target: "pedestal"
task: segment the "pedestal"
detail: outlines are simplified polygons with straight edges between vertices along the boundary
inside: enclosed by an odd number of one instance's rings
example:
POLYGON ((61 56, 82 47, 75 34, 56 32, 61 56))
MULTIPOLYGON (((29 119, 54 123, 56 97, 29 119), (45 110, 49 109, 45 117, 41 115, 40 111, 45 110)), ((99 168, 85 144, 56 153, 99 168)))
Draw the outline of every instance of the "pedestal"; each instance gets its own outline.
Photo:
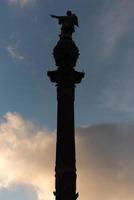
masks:
POLYGON ((71 38, 65 38, 59 40, 59 41, 54 49, 54 56, 57 67, 58 65, 58 69, 50 72, 49 70, 48 75, 51 81, 56 84, 57 90, 57 132, 56 155, 55 178, 55 187, 56 191, 54 193, 56 200, 76 200, 78 196, 78 193, 76 193, 76 169, 75 146, 75 136, 74 113, 74 109, 75 89, 75 85, 81 82, 82 78, 84 77, 84 73, 76 71, 74 68, 79 55, 78 49, 74 43, 71 38))

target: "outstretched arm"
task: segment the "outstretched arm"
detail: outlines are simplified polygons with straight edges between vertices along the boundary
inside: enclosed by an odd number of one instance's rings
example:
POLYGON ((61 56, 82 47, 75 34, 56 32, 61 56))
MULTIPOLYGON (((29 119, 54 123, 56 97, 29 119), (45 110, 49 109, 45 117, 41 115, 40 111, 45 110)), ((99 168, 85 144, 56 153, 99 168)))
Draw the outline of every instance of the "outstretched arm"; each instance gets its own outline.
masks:
POLYGON ((57 18, 58 20, 59 17, 55 15, 49 15, 53 18, 57 18))

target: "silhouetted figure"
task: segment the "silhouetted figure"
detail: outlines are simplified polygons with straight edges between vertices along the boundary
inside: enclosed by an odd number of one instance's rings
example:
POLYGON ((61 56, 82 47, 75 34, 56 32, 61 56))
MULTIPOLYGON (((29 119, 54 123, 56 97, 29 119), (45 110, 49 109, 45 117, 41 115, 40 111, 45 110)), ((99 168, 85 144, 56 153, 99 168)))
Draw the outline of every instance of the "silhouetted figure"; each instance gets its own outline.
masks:
POLYGON ((75 32, 74 26, 76 25, 78 28, 79 24, 78 26, 78 20, 77 16, 70 11, 67 11, 66 16, 63 16, 49 15, 53 18, 55 18, 59 20, 59 24, 63 26, 61 28, 61 33, 60 37, 63 38, 61 37, 67 36, 72 37, 72 33, 75 32))

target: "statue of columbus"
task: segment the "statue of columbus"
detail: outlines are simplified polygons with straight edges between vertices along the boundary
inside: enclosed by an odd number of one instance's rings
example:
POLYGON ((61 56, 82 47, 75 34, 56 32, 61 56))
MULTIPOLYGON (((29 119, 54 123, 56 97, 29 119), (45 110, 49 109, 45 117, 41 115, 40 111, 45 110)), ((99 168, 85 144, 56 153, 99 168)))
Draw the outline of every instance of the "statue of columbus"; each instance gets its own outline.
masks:
POLYGON ((75 31, 75 28, 73 27, 78 26, 76 27, 80 26, 78 24, 78 19, 76 15, 69 10, 68 12, 67 10, 66 16, 62 16, 50 15, 53 19, 54 18, 58 19, 60 25, 62 25, 61 28, 61 32, 60 36, 61 38, 66 37, 72 37, 72 33, 76 32, 75 31))

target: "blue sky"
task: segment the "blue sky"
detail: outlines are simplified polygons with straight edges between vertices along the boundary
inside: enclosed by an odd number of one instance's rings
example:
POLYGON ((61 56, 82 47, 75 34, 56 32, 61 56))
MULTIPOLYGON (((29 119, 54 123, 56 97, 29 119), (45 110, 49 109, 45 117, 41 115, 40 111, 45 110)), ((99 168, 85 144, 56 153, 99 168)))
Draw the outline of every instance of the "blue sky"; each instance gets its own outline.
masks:
POLYGON ((57 1, 57 3, 50 1, 27 1, 23 4, 21 0, 19 1, 6 1, 2 2, 0 7, 1 19, 0 45, 1 51, 0 75, 1 87, 1 106, 0 117, 8 111, 18 112, 27 117, 33 118, 38 121, 52 128, 56 127, 55 117, 56 109, 56 100, 55 89, 49 81, 47 77, 47 70, 55 68, 54 60, 51 54, 54 46, 58 39, 59 28, 55 20, 50 18, 48 14, 64 14, 67 9, 72 9, 79 17, 80 28, 74 33, 74 38, 80 50, 81 55, 78 62, 78 70, 84 70, 86 74, 85 79, 81 85, 76 88, 76 108, 77 126, 84 125, 115 121, 133 121, 134 110, 133 97, 133 52, 134 48, 133 41, 133 1, 100 1, 92 1, 86 2, 76 1, 57 1))
MULTIPOLYGON (((64 15, 66 10, 70 9, 78 15, 80 28, 77 28, 73 37, 80 50, 80 57, 77 66, 77 70, 85 70, 85 77, 83 81, 76 89, 75 111, 76 117, 76 126, 79 127, 91 126, 101 124, 115 124, 133 123, 134 113, 134 93, 133 89, 134 81, 134 69, 133 65, 134 61, 134 38, 133 40, 134 30, 133 22, 134 16, 134 0, 87 0, 83 1, 79 0, 43 0, 0 0, 0 22, 1 26, 0 35, 0 92, 0 110, 1 126, 3 122, 3 116, 10 112, 14 120, 14 115, 23 116, 20 122, 24 118, 40 127, 45 127, 52 132, 56 129, 56 89, 47 76, 47 71, 51 69, 56 69, 52 53, 54 47, 57 41, 60 28, 55 20, 50 18, 50 14, 64 15)), ((20 200, 23 195, 27 195, 22 197, 27 200, 34 199, 34 191, 31 190, 32 197, 29 197, 27 190, 20 186, 14 188, 14 192, 3 190, 0 193, 0 199, 9 200, 20 200)), ((6 118, 8 124, 10 118, 6 118)))

